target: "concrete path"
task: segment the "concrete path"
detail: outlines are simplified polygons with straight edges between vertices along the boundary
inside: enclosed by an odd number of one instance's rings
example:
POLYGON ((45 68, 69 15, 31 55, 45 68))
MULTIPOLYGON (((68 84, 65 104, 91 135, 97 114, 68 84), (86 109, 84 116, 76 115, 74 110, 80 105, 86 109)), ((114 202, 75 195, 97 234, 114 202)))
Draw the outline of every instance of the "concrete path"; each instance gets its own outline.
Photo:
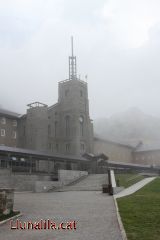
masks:
POLYGON ((89 174, 89 175, 80 181, 74 184, 69 186, 65 186, 58 191, 102 191, 102 184, 107 184, 108 182, 108 178, 107 174, 89 174))
POLYGON ((129 187, 118 193, 114 195, 114 198, 118 198, 126 196, 132 194, 137 191, 144 186, 155 179, 157 177, 148 177, 150 178, 146 178, 129 187))
POLYGON ((23 193, 15 194, 15 208, 19 210, 24 214, 20 218, 21 222, 28 221, 37 221, 49 219, 57 223, 71 221, 76 221, 76 230, 11 230, 10 224, 0 225, 0 239, 7 240, 76 240, 122 240, 120 231, 117 219, 115 206, 113 197, 103 194, 99 191, 73 191, 69 192, 63 192, 41 193, 23 193))

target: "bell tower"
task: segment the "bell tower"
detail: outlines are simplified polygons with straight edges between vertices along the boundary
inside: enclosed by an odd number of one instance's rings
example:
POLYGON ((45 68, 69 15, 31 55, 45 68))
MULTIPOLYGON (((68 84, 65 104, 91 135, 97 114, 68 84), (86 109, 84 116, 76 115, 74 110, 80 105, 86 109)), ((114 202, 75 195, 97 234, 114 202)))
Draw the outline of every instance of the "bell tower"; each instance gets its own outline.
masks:
POLYGON ((73 37, 71 37, 71 56, 69 56, 69 79, 67 79, 58 83, 58 103, 51 110, 56 119, 56 125, 52 127, 56 129, 56 133, 53 137, 55 145, 58 146, 58 152, 60 153, 80 156, 86 152, 93 153, 93 127, 92 122, 89 115, 88 87, 86 82, 78 78, 77 77, 77 62, 76 57, 73 52, 73 37))

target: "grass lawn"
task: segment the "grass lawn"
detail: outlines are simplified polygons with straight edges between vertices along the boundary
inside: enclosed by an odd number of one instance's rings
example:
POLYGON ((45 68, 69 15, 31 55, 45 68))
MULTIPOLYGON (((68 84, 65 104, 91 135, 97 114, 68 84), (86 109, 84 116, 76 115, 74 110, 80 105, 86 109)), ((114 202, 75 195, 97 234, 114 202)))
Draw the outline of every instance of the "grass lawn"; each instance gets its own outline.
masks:
POLYGON ((10 214, 6 215, 0 214, 0 222, 12 217, 17 215, 21 212, 19 211, 12 211, 10 214))
POLYGON ((134 173, 128 173, 130 174, 126 173, 121 173, 123 174, 115 174, 116 181, 119 180, 119 184, 120 186, 124 186, 126 188, 138 182, 143 179, 144 179, 144 176, 139 175, 134 173))
POLYGON ((133 194, 129 196, 124 197, 117 200, 118 205, 122 221, 127 234, 128 240, 160 240, 160 178, 155 179, 155 180, 148 184, 140 190, 133 194))

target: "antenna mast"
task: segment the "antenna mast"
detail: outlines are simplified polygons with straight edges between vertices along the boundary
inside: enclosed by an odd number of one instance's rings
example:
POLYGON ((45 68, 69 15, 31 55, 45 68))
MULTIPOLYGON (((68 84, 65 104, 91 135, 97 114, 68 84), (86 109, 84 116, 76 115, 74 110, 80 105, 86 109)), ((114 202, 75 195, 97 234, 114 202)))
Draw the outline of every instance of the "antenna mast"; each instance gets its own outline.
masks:
POLYGON ((70 80, 77 79, 77 67, 76 60, 76 56, 74 56, 73 51, 73 36, 71 36, 71 54, 73 55, 69 56, 69 78, 70 80))

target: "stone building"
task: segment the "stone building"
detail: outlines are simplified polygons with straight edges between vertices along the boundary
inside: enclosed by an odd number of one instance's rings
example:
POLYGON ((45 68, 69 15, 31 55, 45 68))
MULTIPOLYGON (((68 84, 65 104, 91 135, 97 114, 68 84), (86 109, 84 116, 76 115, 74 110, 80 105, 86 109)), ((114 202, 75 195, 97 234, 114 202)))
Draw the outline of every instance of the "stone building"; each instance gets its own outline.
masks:
POLYGON ((28 107, 26 114, 20 115, 0 108, 0 145, 12 147, 16 147, 24 149, 28 149, 46 152, 50 154, 61 154, 71 156, 81 156, 85 153, 99 154, 103 153, 108 156, 111 161, 129 163, 134 163, 154 165, 160 165, 160 145, 147 147, 143 143, 133 146, 122 143, 118 143, 108 140, 101 139, 93 136, 93 124, 89 114, 88 87, 87 83, 77 77, 77 67, 76 58, 73 53, 73 39, 72 42, 72 53, 69 59, 69 78, 58 83, 58 102, 51 106, 38 102, 32 103, 27 105, 28 107))
POLYGON ((141 142, 133 153, 133 159, 134 163, 149 165, 154 166, 160 166, 160 143, 158 142, 150 144, 144 144, 141 142))
POLYGON ((80 156, 85 152, 93 152, 93 127, 92 122, 89 115, 89 111, 88 90, 87 82, 83 81, 77 77, 77 67, 76 58, 73 54, 73 38, 72 40, 72 54, 69 58, 69 78, 65 80, 58 83, 58 102, 50 107, 42 103, 37 102, 27 105, 28 107, 26 114, 18 118, 18 135, 17 144, 15 145, 11 143, 7 139, 6 145, 11 146, 17 146, 22 148, 45 151, 56 153, 60 153, 64 154, 80 156))
POLYGON ((94 154, 98 154, 103 153, 108 156, 111 161, 120 162, 129 163, 133 163, 133 152, 135 149, 135 147, 128 144, 120 143, 109 140, 99 138, 95 137, 94 138, 94 154))
POLYGON ((0 145, 4 145, 8 146, 17 147, 18 143, 18 132, 17 130, 20 117, 20 115, 16 113, 2 109, 0 109, 0 145))

